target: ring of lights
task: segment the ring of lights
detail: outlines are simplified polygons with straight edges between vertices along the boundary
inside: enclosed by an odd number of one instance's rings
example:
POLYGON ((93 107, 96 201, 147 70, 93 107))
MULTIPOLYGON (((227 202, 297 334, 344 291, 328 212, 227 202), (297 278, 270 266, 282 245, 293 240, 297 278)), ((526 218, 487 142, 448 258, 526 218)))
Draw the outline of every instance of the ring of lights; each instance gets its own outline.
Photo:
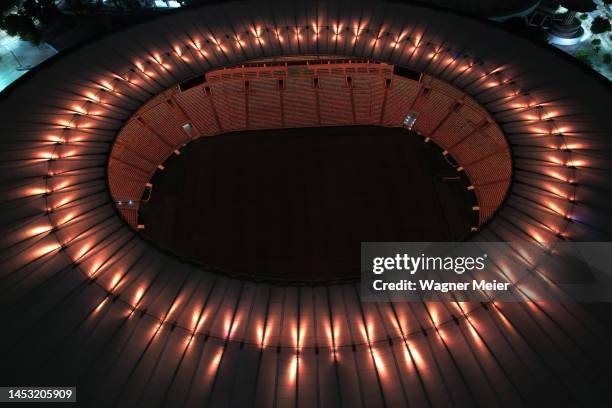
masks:
MULTIPOLYGON (((458 88, 486 108, 505 133, 511 145, 514 162, 514 182, 505 206, 479 233, 477 239, 545 241, 561 239, 599 239, 607 234, 606 213, 587 203, 610 184, 606 176, 612 165, 591 152, 607 143, 602 140, 607 119, 604 109, 575 107, 589 99, 597 80, 547 50, 542 57, 559 66, 559 73, 548 74, 527 60, 535 45, 474 22, 500 41, 508 41, 508 53, 497 61, 492 50, 468 42, 479 34, 472 32, 452 38, 448 27, 467 25, 468 20, 425 9, 393 4, 368 5, 352 3, 339 6, 327 5, 297 13, 300 5, 262 6, 253 11, 248 5, 228 4, 183 12, 129 29, 58 58, 26 78, 2 99, 2 119, 12 137, 5 138, 3 191, 4 225, 2 268, 4 281, 20 289, 30 282, 43 282, 78 271, 86 278, 79 285, 97 289, 98 296, 92 295, 92 316, 114 303, 123 305, 126 319, 135 314, 154 318, 153 334, 166 326, 184 330, 189 345, 196 334, 228 341, 241 334, 241 343, 292 348, 336 348, 389 341, 380 327, 370 327, 369 312, 364 312, 352 284, 331 289, 345 299, 345 312, 328 313, 322 321, 331 332, 328 343, 300 335, 300 321, 315 325, 316 315, 283 303, 307 289, 315 299, 315 289, 295 287, 273 287, 264 282, 246 282, 204 271, 198 275, 209 283, 193 283, 193 266, 172 258, 141 239, 118 216, 107 190, 105 168, 111 146, 119 129, 147 101, 177 83, 215 69, 257 59, 286 55, 333 54, 397 64, 442 80, 458 88), (363 337, 359 339, 334 325, 336 321, 349 320, 354 308, 362 321, 363 337), (296 335, 277 333, 283 322, 273 320, 278 316, 297 316, 296 335), (283 300, 277 314, 259 293, 266 290, 283 300), (567 72, 586 78, 583 91, 562 80, 567 72), (174 317, 177 310, 196 306, 192 319, 174 317), (209 302, 214 290, 229 295, 215 305, 209 302), (171 302, 155 300, 172 285, 171 302), (240 298, 245 290, 253 295, 247 300, 240 298), (438 28, 431 32, 425 22, 438 28), (210 316, 223 314, 223 321, 210 316), (368 14, 370 19, 353 17, 368 14)), ((427 330, 437 331, 457 315, 466 317, 481 304, 456 304, 418 328, 404 329, 397 314, 380 314, 380 325, 400 327, 396 339, 427 330)))

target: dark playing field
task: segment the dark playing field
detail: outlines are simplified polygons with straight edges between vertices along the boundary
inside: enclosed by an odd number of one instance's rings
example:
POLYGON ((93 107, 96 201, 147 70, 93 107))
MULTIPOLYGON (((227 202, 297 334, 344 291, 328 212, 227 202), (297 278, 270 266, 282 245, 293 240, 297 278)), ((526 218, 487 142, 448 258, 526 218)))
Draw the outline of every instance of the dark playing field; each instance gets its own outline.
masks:
POLYGON ((234 273, 293 280, 342 279, 359 276, 360 242, 365 241, 450 241, 461 239, 478 220, 471 208, 476 203, 474 195, 466 191, 467 180, 457 179, 458 174, 444 159, 438 147, 401 128, 363 127, 343 127, 239 132, 196 140, 165 163, 166 169, 154 175, 152 196, 149 202, 142 205, 140 220, 146 227, 144 234, 162 246, 184 257, 234 273))

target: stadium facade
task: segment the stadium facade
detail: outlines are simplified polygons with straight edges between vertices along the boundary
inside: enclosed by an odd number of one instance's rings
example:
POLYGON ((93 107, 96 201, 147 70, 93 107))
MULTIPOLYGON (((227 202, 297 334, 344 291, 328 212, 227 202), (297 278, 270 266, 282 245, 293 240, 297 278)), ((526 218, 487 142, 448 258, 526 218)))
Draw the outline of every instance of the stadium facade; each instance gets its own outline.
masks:
MULTIPOLYGON (((344 2, 233 2, 180 11, 117 33, 52 58, 3 92, 0 104, 2 170, 0 288, 2 295, 2 362, 12 370, 2 374, 2 384, 78 385, 78 401, 94 406, 431 406, 604 405, 610 401, 609 325, 591 306, 572 302, 536 302, 526 292, 522 303, 479 302, 367 303, 360 301, 358 282, 297 283, 233 276, 184 261, 145 239, 138 232, 138 205, 151 177, 171 154, 196 138, 240 130, 361 124, 410 128, 445 151, 470 180, 478 201, 480 219, 472 241, 606 241, 610 230, 610 87, 603 79, 554 51, 482 22, 438 10, 394 3, 348 1, 344 2)), ((506 255, 538 271, 538 264, 517 250, 506 255)))

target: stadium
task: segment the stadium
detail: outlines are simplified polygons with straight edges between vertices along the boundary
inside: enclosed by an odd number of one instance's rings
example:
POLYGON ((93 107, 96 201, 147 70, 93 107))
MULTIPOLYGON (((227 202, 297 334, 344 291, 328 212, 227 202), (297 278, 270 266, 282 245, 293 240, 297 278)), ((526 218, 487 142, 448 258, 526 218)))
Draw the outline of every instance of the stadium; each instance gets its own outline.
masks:
MULTIPOLYGON (((359 241, 607 242, 611 232, 610 85, 598 74, 545 46, 488 23, 444 9, 380 1, 308 2, 223 2, 222 3, 177 11, 56 55, 10 86, 0 97, 2 172, 0 266, 2 385, 75 385, 78 403, 88 406, 373 406, 610 406, 611 400, 610 308, 606 303, 542 302, 525 290, 521 302, 362 302, 359 290, 359 241), (278 213, 294 229, 276 225, 278 213)), ((530 254, 509 251, 496 267, 503 273, 505 263, 519 263, 546 277, 530 254)))

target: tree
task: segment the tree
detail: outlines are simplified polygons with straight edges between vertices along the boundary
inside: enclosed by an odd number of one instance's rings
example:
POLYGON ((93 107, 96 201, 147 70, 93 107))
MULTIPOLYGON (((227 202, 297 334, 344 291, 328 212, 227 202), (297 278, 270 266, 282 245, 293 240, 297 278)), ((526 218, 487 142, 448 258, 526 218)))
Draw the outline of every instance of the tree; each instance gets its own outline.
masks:
POLYGON ((4 29, 8 33, 14 36, 18 36, 23 40, 31 42, 36 45, 39 44, 42 38, 42 33, 44 28, 57 21, 60 14, 57 8, 54 0, 0 0, 0 29, 4 29))
POLYGON ((0 28, 4 29, 10 36, 19 36, 22 40, 31 42, 36 45, 40 43, 41 37, 41 33, 36 26, 32 18, 22 14, 10 14, 4 17, 0 23, 0 28))
POLYGON ((597 9, 597 5, 591 0, 561 0, 561 5, 571 11, 585 13, 594 11, 597 9))
POLYGON ((607 32, 611 30, 611 25, 609 20, 604 18, 600 16, 597 16, 593 21, 591 27, 591 32, 594 34, 601 34, 607 32))
POLYGON ((570 25, 575 18, 577 12, 586 13, 590 12, 595 11, 597 7, 595 3, 591 0, 562 0, 561 3, 562 6, 568 9, 568 11, 565 15, 563 21, 563 25, 570 25))
POLYGON ((2 0, 4 1, 0 1, 0 17, 7 13, 8 12, 14 7, 17 2, 17 0, 2 0))
POLYGON ((53 20, 59 13, 53 0, 24 0, 22 4, 21 3, 20 13, 24 15, 28 16, 41 22, 41 24, 47 24, 53 21, 53 20))
POLYGON ((578 59, 590 64, 589 52, 587 50, 581 49, 583 50, 579 50, 575 53, 575 57, 578 59))

